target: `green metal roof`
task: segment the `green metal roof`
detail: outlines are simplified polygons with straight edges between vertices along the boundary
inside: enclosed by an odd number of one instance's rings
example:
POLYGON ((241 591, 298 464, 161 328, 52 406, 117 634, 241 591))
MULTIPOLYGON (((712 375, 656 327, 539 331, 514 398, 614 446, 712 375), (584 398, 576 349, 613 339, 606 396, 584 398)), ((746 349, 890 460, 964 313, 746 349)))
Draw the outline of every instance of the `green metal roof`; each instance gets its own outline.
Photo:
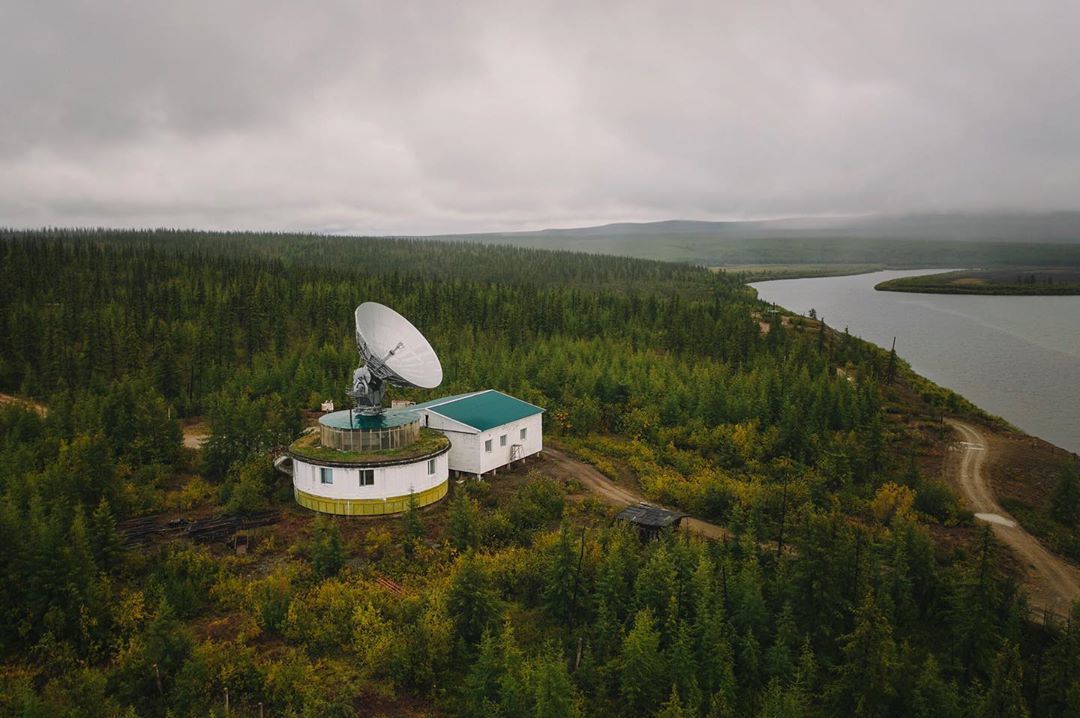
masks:
POLYGON ((405 408, 408 410, 430 409, 435 406, 458 400, 481 393, 482 392, 470 392, 448 396, 409 405, 405 408))
POLYGON ((469 394, 457 395, 410 406, 410 410, 428 410, 482 431, 543 412, 542 408, 494 390, 486 390, 469 394))

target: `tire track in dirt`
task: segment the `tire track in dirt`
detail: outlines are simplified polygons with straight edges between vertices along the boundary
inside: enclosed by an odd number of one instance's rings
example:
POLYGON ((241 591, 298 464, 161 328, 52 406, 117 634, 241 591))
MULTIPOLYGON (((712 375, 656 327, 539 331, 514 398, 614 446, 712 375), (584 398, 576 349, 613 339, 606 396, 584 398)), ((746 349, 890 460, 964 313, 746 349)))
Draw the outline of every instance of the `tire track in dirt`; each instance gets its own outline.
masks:
MULTIPOLYGON (((543 453, 547 462, 546 472, 561 480, 573 479, 578 481, 587 489, 598 496, 606 503, 616 506, 630 506, 644 502, 657 505, 653 502, 647 502, 643 496, 613 482, 594 467, 560 450, 545 446, 543 453)), ((682 520, 681 525, 691 532, 708 538, 721 539, 728 537, 730 533, 724 527, 688 516, 682 520)))
POLYGON ((1068 619, 1073 601, 1080 600, 1080 571, 1060 557, 1047 551, 1037 539, 1022 528, 1017 521, 1000 507, 988 482, 983 466, 991 449, 986 438, 975 426, 955 419, 945 419, 963 438, 959 446, 961 451, 955 476, 964 500, 975 513, 987 515, 978 517, 989 524, 996 538, 1014 552, 1024 568, 1024 586, 1028 593, 1031 607, 1039 612, 1049 612, 1063 619, 1068 619))

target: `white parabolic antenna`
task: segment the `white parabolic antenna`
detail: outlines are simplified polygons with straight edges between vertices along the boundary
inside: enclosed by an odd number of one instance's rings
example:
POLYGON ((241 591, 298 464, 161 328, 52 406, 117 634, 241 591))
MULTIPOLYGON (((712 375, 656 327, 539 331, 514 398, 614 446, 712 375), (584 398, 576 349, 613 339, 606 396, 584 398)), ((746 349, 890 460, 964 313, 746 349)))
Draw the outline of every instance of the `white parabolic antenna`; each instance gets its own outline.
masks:
POLYGON ((386 384, 430 389, 441 385, 443 374, 441 364, 434 350, 421 332, 406 319, 391 308, 375 302, 365 302, 356 308, 355 316, 357 348, 365 364, 354 372, 353 388, 349 393, 356 401, 358 409, 379 411, 386 384))

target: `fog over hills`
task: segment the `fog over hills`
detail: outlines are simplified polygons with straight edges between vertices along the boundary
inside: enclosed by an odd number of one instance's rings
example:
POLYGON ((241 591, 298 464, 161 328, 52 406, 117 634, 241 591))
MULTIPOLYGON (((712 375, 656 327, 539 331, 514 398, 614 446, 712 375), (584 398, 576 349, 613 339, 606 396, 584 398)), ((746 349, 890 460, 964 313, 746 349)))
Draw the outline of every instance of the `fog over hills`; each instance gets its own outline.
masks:
POLYGON ((643 223, 618 223, 586 227, 542 229, 536 231, 443 235, 438 238, 513 244, 521 246, 568 249, 709 264, 800 263, 872 263, 892 266, 997 265, 1067 265, 1080 263, 1080 211, 1044 213, 923 213, 834 217, 801 217, 737 221, 673 220, 643 223))
POLYGON ((816 236, 976 241, 1043 242, 1080 242, 1080 212, 1057 212, 1053 213, 930 213, 841 217, 797 217, 774 219, 727 221, 673 220, 638 223, 625 222, 578 228, 555 228, 525 232, 497 233, 501 236, 570 236, 574 237, 645 236, 709 236, 725 238, 816 236))

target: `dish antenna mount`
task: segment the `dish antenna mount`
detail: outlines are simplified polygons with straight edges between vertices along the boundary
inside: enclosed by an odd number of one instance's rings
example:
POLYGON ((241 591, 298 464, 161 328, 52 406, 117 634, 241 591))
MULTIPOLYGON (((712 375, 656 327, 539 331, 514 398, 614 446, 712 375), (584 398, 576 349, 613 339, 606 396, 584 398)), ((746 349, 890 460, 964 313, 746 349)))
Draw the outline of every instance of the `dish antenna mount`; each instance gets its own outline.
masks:
POLYGON ((442 382, 442 367, 437 355, 425 337, 405 318, 390 308, 376 302, 365 302, 355 309, 356 341, 363 364, 354 371, 352 387, 346 392, 354 401, 356 413, 377 414, 383 412, 382 399, 389 385, 433 389, 442 382))

